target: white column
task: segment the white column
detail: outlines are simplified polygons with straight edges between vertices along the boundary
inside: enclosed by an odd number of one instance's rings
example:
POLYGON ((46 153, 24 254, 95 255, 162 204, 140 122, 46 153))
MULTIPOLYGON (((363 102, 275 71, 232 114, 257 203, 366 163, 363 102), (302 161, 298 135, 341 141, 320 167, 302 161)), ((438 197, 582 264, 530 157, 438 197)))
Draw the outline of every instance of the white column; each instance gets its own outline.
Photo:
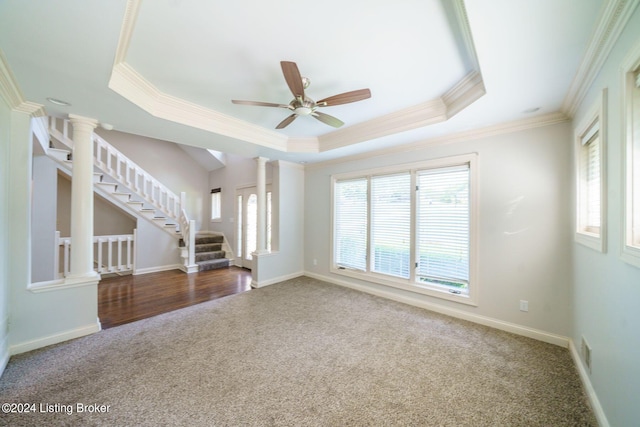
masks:
POLYGON ((92 138, 93 132, 98 124, 97 120, 70 114, 70 121, 73 127, 72 182, 71 207, 71 224, 70 231, 71 237, 70 272, 69 279, 94 278, 100 276, 94 271, 93 262, 93 228, 94 210, 93 175, 93 142, 92 138))
POLYGON ((266 244, 266 178, 266 163, 269 159, 262 157, 256 158, 257 166, 257 181, 256 185, 257 193, 257 243, 256 254, 267 253, 266 244))

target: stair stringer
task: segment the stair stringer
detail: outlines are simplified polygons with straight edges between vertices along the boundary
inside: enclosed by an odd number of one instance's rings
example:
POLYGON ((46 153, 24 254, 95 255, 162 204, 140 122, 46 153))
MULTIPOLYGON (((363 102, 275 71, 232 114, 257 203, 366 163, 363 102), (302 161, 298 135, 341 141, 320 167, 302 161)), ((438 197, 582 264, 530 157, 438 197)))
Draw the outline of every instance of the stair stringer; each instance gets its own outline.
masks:
MULTIPOLYGON (((181 238, 180 230, 177 221, 172 221, 157 213, 157 211, 135 195, 135 193, 131 193, 128 188, 116 182, 109 175, 105 175, 103 171, 94 165, 94 182, 93 184, 94 192, 98 194, 103 198, 135 218, 144 220, 153 224, 176 239, 181 238)), ((52 159, 58 164, 58 168, 69 177, 72 177, 72 161, 68 160, 61 160, 65 150, 53 148, 50 148, 45 151, 48 157, 52 159)))

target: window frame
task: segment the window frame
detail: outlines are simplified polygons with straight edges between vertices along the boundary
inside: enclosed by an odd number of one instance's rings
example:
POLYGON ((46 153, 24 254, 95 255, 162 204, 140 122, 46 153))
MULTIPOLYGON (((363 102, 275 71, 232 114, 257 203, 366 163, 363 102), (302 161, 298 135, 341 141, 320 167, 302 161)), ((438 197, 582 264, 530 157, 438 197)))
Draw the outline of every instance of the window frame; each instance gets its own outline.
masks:
POLYGON ((576 185, 575 210, 575 223, 574 238, 577 243, 602 253, 606 253, 607 237, 607 127, 607 89, 603 89, 598 100, 590 109, 588 113, 575 129, 574 134, 574 152, 576 185), (600 214, 600 226, 597 232, 589 228, 586 216, 589 200, 585 196, 588 191, 586 178, 584 174, 583 162, 588 153, 590 142, 594 139, 592 133, 593 127, 597 127, 597 135, 599 147, 599 177, 600 181, 599 192, 600 214))
MULTIPOLYGON (((640 151, 640 141, 634 141, 634 101, 634 96, 639 96, 640 86, 638 82, 640 78, 640 45, 638 45, 627 58, 621 68, 622 74, 621 78, 624 110, 622 124, 623 145, 622 150, 623 191, 622 204, 622 222, 623 226, 621 244, 621 260, 640 268, 640 241, 635 242, 633 233, 634 219, 640 217, 640 200, 634 201, 633 194, 637 194, 640 190, 634 187, 634 177, 640 177, 640 162, 634 163, 634 144, 640 151)), ((635 112, 637 124, 640 128, 640 112, 635 112)))
POLYGON ((331 175, 331 225, 330 248, 330 272, 338 275, 383 285, 416 293, 474 306, 478 305, 480 290, 480 286, 478 278, 478 220, 479 216, 478 203, 479 190, 478 179, 478 153, 471 153, 411 163, 339 174, 331 175), (414 264, 410 268, 410 277, 407 279, 374 272, 371 263, 371 190, 371 176, 391 175, 409 172, 411 176, 411 188, 416 189, 417 176, 419 172, 431 169, 444 169, 468 164, 469 170, 469 278, 468 293, 457 294, 437 285, 426 283, 417 283, 417 241, 417 191, 410 191, 411 196, 410 215, 411 229, 410 258, 414 264), (367 222, 367 255, 365 271, 339 266, 336 262, 336 225, 335 212, 336 182, 360 178, 368 178, 368 201, 367 206, 369 218, 367 222))
POLYGON ((221 188, 215 188, 211 189, 210 198, 210 221, 215 223, 222 222, 222 192, 221 188), (213 215, 217 212, 214 212, 214 201, 218 200, 217 201, 218 209, 217 216, 213 215))

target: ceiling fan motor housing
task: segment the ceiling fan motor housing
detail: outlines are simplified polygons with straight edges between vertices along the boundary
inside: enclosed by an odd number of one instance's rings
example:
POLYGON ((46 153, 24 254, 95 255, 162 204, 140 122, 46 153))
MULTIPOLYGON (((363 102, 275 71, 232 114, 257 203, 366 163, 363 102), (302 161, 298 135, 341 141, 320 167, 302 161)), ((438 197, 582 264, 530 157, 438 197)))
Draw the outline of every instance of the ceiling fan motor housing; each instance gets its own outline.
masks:
POLYGON ((310 98, 305 96, 304 100, 301 102, 299 98, 295 98, 291 101, 290 105, 295 114, 300 115, 309 115, 315 111, 317 107, 316 103, 310 98))

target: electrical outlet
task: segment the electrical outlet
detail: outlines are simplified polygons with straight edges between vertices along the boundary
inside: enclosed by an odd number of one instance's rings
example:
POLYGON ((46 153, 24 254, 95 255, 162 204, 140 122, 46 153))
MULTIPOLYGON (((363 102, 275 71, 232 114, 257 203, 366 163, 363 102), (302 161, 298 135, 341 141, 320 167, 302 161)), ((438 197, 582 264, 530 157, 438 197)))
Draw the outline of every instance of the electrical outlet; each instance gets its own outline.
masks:
POLYGON ((316 266, 317 266, 317 259, 313 259, 313 265, 316 266))
POLYGON ((520 311, 527 312, 528 312, 528 301, 524 300, 520 300, 520 311))

